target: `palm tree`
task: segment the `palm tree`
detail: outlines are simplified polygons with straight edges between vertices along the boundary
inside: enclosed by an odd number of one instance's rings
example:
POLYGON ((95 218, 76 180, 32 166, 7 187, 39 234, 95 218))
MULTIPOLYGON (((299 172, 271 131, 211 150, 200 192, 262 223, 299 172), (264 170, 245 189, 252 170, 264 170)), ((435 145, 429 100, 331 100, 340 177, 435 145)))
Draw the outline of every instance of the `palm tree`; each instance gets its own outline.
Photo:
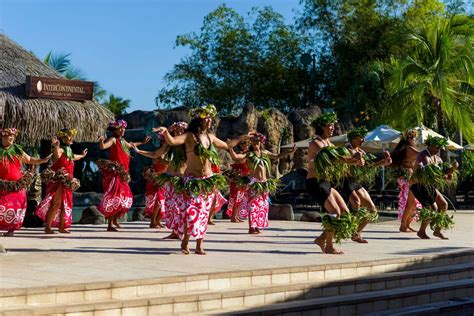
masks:
POLYGON ((130 103, 130 100, 121 98, 122 97, 117 97, 112 94, 110 94, 108 99, 103 102, 103 105, 106 107, 113 113, 117 116, 125 113, 126 108, 128 108, 130 103))
POLYGON ((393 125, 402 128, 406 128, 427 120, 430 115, 435 119, 439 133, 446 134, 446 123, 462 132, 468 141, 473 139, 474 135, 473 120, 473 102, 474 80, 473 60, 474 24, 473 19, 460 15, 449 18, 437 18, 431 23, 422 25, 418 28, 412 28, 405 40, 410 46, 411 53, 400 59, 392 58, 389 62, 384 64, 386 89, 389 96, 389 102, 384 112, 385 119, 391 120, 393 125))
MULTIPOLYGON (((44 63, 48 64, 62 75, 67 79, 74 80, 87 80, 85 75, 83 71, 76 67, 72 66, 70 57, 71 53, 54 53, 51 50, 44 59, 44 63)), ((94 99, 99 102, 105 98, 106 92, 100 85, 97 81, 93 81, 94 85, 94 92, 93 90, 94 99)))

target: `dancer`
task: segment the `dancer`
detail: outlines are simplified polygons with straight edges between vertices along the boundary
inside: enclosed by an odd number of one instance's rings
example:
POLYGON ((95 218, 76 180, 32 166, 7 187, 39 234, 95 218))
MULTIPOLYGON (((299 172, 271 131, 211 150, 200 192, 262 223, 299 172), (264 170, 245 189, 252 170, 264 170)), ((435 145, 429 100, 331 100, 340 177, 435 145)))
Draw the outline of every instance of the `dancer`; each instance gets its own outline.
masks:
POLYGON ((58 132, 56 136, 52 138, 53 154, 52 166, 42 172, 41 177, 43 183, 46 183, 46 194, 36 209, 35 214, 45 222, 44 234, 55 234, 51 227, 59 227, 59 233, 70 234, 68 229, 72 223, 72 212, 73 200, 72 195, 80 186, 80 181, 73 177, 74 169, 74 162, 83 158, 87 155, 87 148, 79 155, 74 154, 71 147, 74 138, 78 130, 65 128, 58 132))
POLYGON ((108 219, 107 231, 118 231, 116 227, 120 229, 119 218, 125 215, 132 205, 133 201, 133 196, 128 183, 130 179, 129 171, 130 155, 129 149, 133 146, 138 146, 146 143, 151 139, 147 136, 143 142, 129 143, 123 137, 127 126, 127 122, 123 120, 119 120, 109 123, 108 130, 114 134, 105 141, 103 136, 98 137, 99 148, 102 150, 109 149, 110 156, 110 160, 98 159, 97 164, 103 175, 102 183, 104 195, 97 209, 108 219))
POLYGON ((249 213, 245 208, 246 203, 244 203, 246 198, 247 188, 246 184, 242 185, 250 174, 250 170, 245 159, 249 151, 250 142, 246 140, 239 143, 238 146, 240 149, 239 153, 245 155, 244 159, 239 159, 234 155, 235 151, 230 148, 229 151, 234 162, 231 166, 231 171, 229 176, 230 182, 230 192, 226 214, 230 217, 230 221, 234 223, 244 222, 241 218, 245 218, 245 215, 249 213))
POLYGON ((236 154, 229 143, 229 148, 233 159, 238 160, 245 160, 250 168, 250 173, 247 178, 247 198, 243 200, 247 202, 245 209, 249 211, 249 234, 259 234, 261 229, 268 227, 269 195, 275 193, 278 187, 278 180, 274 178, 269 177, 271 164, 270 159, 277 160, 296 152, 296 147, 286 153, 275 154, 262 148, 266 141, 266 137, 260 133, 256 132, 251 134, 251 150, 246 154, 236 154))
POLYGON ((165 214, 165 210, 164 206, 165 202, 165 190, 164 185, 168 178, 159 175, 165 174, 170 163, 165 159, 165 155, 169 147, 164 140, 163 136, 158 133, 160 141, 160 147, 153 152, 149 152, 140 150, 135 146, 132 145, 135 152, 144 156, 152 159, 152 165, 143 172, 143 175, 146 180, 145 203, 145 214, 150 217, 150 228, 164 228, 160 221, 165 214))
POLYGON ((433 235, 442 239, 449 239, 442 234, 441 230, 452 228, 454 225, 453 217, 448 216, 447 211, 448 205, 446 200, 438 189, 445 189, 447 186, 447 182, 454 179, 459 165, 456 161, 453 164, 443 163, 442 159, 436 154, 447 145, 447 139, 440 137, 433 137, 429 136, 425 142, 427 148, 418 155, 414 168, 413 183, 410 187, 410 193, 408 203, 414 203, 414 198, 418 199, 423 207, 420 211, 420 219, 421 223, 420 228, 417 234, 421 239, 429 239, 426 230, 429 224, 434 232, 433 235))
POLYGON ((306 187, 309 195, 321 205, 326 214, 322 216, 323 224, 323 233, 313 241, 321 248, 323 253, 332 254, 343 254, 343 252, 334 248, 333 239, 335 238, 337 243, 343 239, 351 238, 357 227, 357 222, 350 213, 348 208, 341 195, 333 187, 334 183, 340 183, 347 172, 347 163, 361 163, 362 157, 361 153, 356 153, 351 157, 349 152, 344 148, 337 148, 330 142, 329 138, 333 135, 334 129, 334 125, 337 121, 337 114, 333 112, 326 113, 312 121, 311 125, 316 130, 316 137, 310 142, 308 152, 308 173, 306 181, 306 187))
MULTIPOLYGON (((179 146, 184 145, 186 149, 187 165, 185 176, 174 184, 174 188, 177 195, 176 200, 182 219, 177 233, 182 237, 181 250, 183 254, 189 254, 188 242, 191 237, 196 238, 196 254, 205 255, 203 244, 203 240, 207 230, 209 213, 214 196, 214 192, 216 188, 222 188, 226 183, 225 179, 222 175, 213 173, 211 169, 211 164, 219 164, 217 149, 228 150, 227 144, 208 131, 217 112, 216 108, 212 105, 208 105, 200 108, 193 109, 190 114, 193 118, 184 134, 174 137, 169 132, 166 128, 160 126, 156 131, 162 132, 167 143, 172 146, 179 146)), ((233 141, 237 143, 242 140, 243 136, 233 141)))
POLYGON ((349 142, 346 147, 352 155, 359 153, 362 155, 362 161, 363 165, 351 165, 349 172, 344 181, 342 192, 346 200, 348 200, 358 220, 359 224, 358 229, 351 239, 356 242, 361 243, 367 243, 367 240, 363 239, 361 233, 368 223, 377 220, 377 210, 369 194, 363 185, 368 185, 374 182, 379 171, 378 167, 392 164, 389 152, 385 151, 380 155, 367 154, 361 147, 368 132, 364 126, 352 129, 347 135, 349 142))
POLYGON ((23 223, 27 206, 27 189, 33 181, 34 176, 31 172, 27 171, 22 172, 22 164, 29 164, 36 165, 45 163, 50 159, 51 155, 42 159, 34 158, 27 155, 19 145, 15 144, 15 140, 20 131, 15 128, 5 128, 0 130, 1 139, 0 154, 0 230, 6 230, 3 236, 9 237, 14 235, 14 231, 20 229, 23 223))
MULTIPOLYGON (((166 227, 173 230, 176 214, 174 205, 173 180, 174 176, 181 176, 184 172, 186 160, 184 149, 182 146, 176 147, 171 147, 166 143, 162 134, 158 133, 160 141, 160 146, 156 151, 152 152, 141 150, 133 146, 134 151, 144 156, 154 160, 153 166, 145 171, 144 175, 147 180, 146 202, 147 208, 147 213, 152 213, 152 222, 149 227, 156 227, 156 224, 163 228, 160 222, 161 218, 165 215, 166 227)), ((177 136, 183 134, 187 127, 187 123, 183 122, 175 122, 168 129, 173 136, 177 136)), ((171 236, 165 237, 165 239, 176 239, 177 235, 173 232, 171 236)))
POLYGON ((409 225, 417 218, 416 209, 420 209, 423 207, 416 198, 413 207, 408 208, 407 202, 409 193, 410 184, 409 182, 413 174, 413 169, 419 152, 416 147, 415 140, 417 136, 416 130, 409 130, 402 134, 400 141, 391 153, 392 163, 390 167, 396 168, 398 177, 397 179, 397 183, 399 187, 398 206, 398 217, 401 221, 400 228, 399 227, 400 232, 418 232, 409 225))

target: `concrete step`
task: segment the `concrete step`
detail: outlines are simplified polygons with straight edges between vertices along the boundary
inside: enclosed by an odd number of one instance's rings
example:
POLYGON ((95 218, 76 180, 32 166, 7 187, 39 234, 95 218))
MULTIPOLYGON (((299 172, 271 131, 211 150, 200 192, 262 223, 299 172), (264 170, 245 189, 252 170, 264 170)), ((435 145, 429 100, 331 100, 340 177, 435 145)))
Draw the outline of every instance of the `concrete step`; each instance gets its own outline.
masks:
POLYGON ((430 316, 434 315, 455 316, 470 316, 474 315, 474 296, 468 296, 470 297, 459 298, 437 302, 435 303, 427 304, 405 308, 397 309, 392 310, 383 312, 371 313, 365 316, 395 316, 393 315, 402 316, 430 316))
POLYGON ((415 306, 456 299, 474 295, 474 279, 462 279, 418 286, 399 288, 389 290, 375 291, 345 295, 333 296, 326 298, 303 300, 274 304, 269 306, 241 311, 224 311, 214 314, 247 315, 255 316, 260 315, 290 315, 294 316, 299 315, 309 315, 313 316, 326 315, 336 316, 341 315, 365 315, 371 313, 378 315, 383 311, 400 309, 409 306, 415 306))
POLYGON ((474 262, 474 249, 465 250, 437 255, 411 257, 377 261, 284 268, 244 271, 226 272, 154 279, 134 280, 119 282, 106 282, 42 288, 14 289, 3 289, 0 293, 0 309, 11 308, 23 308, 27 307, 98 302, 106 300, 128 300, 136 298, 153 296, 154 297, 181 296, 191 293, 209 293, 236 290, 241 290, 282 285, 291 285, 301 283, 312 283, 334 281, 345 279, 379 275, 384 273, 406 271, 444 267, 474 262))
POLYGON ((72 313, 83 313, 103 311, 114 312, 119 310, 123 313, 132 310, 143 312, 146 308, 147 313, 202 313, 217 310, 241 309, 296 300, 309 300, 319 298, 387 290, 398 289, 406 287, 474 278, 474 263, 462 264, 399 272, 395 272, 350 279, 329 281, 289 283, 278 285, 272 285, 257 287, 248 287, 244 289, 223 291, 196 291, 191 293, 176 295, 162 295, 156 294, 144 296, 140 298, 112 299, 107 299, 91 302, 83 302, 59 303, 27 308, 18 308, 12 307, 5 309, 3 315, 7 316, 14 315, 41 315, 53 313, 65 314, 72 313))

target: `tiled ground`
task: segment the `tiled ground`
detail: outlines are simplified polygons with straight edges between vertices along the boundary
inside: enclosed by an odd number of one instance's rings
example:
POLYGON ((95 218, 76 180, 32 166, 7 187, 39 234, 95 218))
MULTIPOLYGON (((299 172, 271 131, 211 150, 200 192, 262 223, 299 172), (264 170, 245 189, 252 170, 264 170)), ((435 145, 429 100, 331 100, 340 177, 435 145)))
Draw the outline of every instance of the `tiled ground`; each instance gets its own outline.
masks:
POLYGON ((180 254, 178 241, 163 241, 162 238, 168 234, 167 230, 153 230, 148 228, 148 223, 143 222, 127 223, 122 231, 117 233, 105 232, 105 226, 73 225, 71 235, 44 235, 41 229, 23 229, 13 238, 0 237, 0 242, 8 252, 0 256, 0 288, 44 287, 53 285, 153 278, 214 272, 315 265, 383 259, 439 253, 472 248, 474 244, 474 212, 464 212, 455 214, 456 226, 452 232, 448 232, 449 240, 420 240, 413 234, 398 232, 398 221, 390 221, 368 225, 365 235, 370 244, 358 244, 351 242, 345 242, 339 247, 345 251, 345 255, 324 255, 313 243, 314 236, 320 234, 320 223, 274 221, 270 222, 271 227, 258 236, 247 234, 246 224, 233 224, 226 221, 217 221, 217 226, 211 226, 206 237, 205 247, 208 252, 207 256, 191 255, 187 256, 180 254))

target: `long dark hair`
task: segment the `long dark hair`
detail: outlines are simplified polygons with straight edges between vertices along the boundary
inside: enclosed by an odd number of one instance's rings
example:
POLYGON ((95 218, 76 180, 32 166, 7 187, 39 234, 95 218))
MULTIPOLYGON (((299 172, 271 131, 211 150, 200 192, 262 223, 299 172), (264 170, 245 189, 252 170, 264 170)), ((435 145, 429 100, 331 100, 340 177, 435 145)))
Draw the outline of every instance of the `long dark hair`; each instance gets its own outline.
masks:
POLYGON ((315 134, 321 137, 323 137, 324 131, 324 127, 326 127, 321 125, 318 125, 314 126, 315 130, 315 134))
POLYGON ((191 120, 186 131, 187 132, 189 132, 197 136, 201 133, 202 129, 201 127, 204 120, 198 117, 191 120))

